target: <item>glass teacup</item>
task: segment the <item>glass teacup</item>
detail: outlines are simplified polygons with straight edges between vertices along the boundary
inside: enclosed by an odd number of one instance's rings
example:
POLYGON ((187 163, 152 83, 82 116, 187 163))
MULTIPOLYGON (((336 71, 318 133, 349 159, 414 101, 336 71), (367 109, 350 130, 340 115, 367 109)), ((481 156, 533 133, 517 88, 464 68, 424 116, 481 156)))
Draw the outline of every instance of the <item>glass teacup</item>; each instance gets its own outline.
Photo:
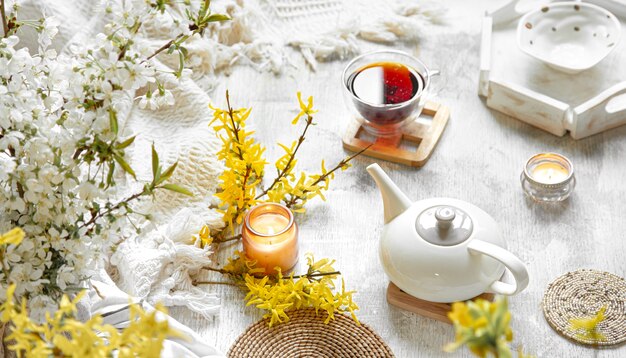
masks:
POLYGON ((353 114, 356 120, 360 122, 366 131, 375 136, 392 136, 401 132, 402 127, 418 118, 421 113, 429 93, 431 77, 438 74, 438 71, 430 70, 418 59, 404 52, 392 50, 385 50, 363 54, 353 59, 345 68, 342 75, 342 83, 345 102, 353 114))

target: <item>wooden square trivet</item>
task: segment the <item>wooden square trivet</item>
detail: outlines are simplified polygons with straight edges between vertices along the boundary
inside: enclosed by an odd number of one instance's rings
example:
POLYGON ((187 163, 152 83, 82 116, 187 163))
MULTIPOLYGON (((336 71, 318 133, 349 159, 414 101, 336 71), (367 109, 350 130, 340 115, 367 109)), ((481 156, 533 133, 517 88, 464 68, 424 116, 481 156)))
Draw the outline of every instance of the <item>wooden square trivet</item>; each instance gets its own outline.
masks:
MULTIPOLYGON (((440 303, 421 300, 406 293, 400 289, 394 284, 390 282, 387 291, 387 299, 388 303, 399 308, 446 323, 452 323, 446 315, 451 311, 452 303, 440 303)), ((494 301, 494 294, 485 293, 472 299, 473 300, 480 298, 490 301, 494 301)))
MULTIPOLYGON (((441 136, 449 119, 450 113, 449 109, 445 106, 432 102, 427 102, 423 110, 421 115, 432 116, 433 118, 430 125, 421 123, 416 121, 405 126, 400 134, 389 137, 377 137, 372 146, 362 154, 372 157, 415 167, 420 167, 424 165, 431 155, 441 136), (403 140, 417 144, 417 148, 415 151, 399 148, 403 140)), ((353 120, 350 124, 343 138, 343 145, 345 149, 355 152, 358 152, 368 147, 372 142, 360 138, 361 134, 364 129, 359 122, 353 120)))

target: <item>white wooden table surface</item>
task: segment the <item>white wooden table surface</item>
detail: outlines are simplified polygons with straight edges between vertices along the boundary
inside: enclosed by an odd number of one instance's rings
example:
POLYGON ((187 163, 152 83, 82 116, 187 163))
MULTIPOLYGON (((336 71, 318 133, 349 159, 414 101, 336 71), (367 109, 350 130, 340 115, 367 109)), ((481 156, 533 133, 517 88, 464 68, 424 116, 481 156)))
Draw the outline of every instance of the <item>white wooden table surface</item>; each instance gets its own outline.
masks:
MULTIPOLYGON (((606 270, 622 276, 626 276, 626 180, 626 126, 578 141, 567 136, 559 138, 487 108, 477 94, 481 16, 486 8, 499 5, 496 1, 471 1, 456 0, 444 2, 450 8, 447 27, 428 27, 419 46, 418 55, 426 64, 442 70, 438 100, 450 107, 453 114, 442 139, 429 162, 419 170, 390 163, 380 162, 393 180, 414 200, 440 196, 458 198, 475 204, 487 211, 501 224, 508 247, 527 264, 531 277, 530 285, 523 293, 510 299, 515 346, 522 344, 525 351, 541 357, 625 357, 626 348, 596 350, 571 343, 553 331, 543 317, 540 304, 546 285, 561 274, 581 268, 606 270), (524 198, 518 177, 528 156, 543 151, 557 151, 569 157, 576 167, 577 187, 569 201, 551 206, 538 205, 524 198)), ((365 169, 374 159, 363 157, 355 161, 353 168, 338 175, 327 194, 328 202, 311 201, 306 215, 299 217, 301 252, 314 252, 317 258, 329 257, 337 260, 336 267, 342 271, 348 288, 358 291, 355 298, 361 309, 358 313, 360 320, 375 329, 399 357, 470 356, 466 348, 453 355, 444 354, 441 347, 455 338, 452 326, 388 306, 385 297, 388 281, 378 260, 378 238, 382 229, 383 211, 380 194, 365 169)), ((317 171, 322 157, 329 166, 349 154, 342 149, 341 136, 347 124, 348 111, 343 101, 340 74, 345 62, 322 64, 316 74, 304 69, 289 71, 281 77, 238 67, 212 94, 215 103, 222 105, 224 89, 229 88, 234 106, 253 106, 253 114, 248 123, 257 130, 256 137, 268 146, 268 159, 275 160, 281 151, 274 142, 290 143, 300 133, 289 124, 296 112, 296 90, 315 97, 318 126, 312 128, 300 156, 299 167, 304 170, 317 171)), ((245 308, 242 293, 235 288, 218 286, 206 289, 219 292, 223 301, 220 316, 210 321, 176 308, 171 313, 225 352, 239 335, 261 316, 255 309, 245 308)), ((227 255, 220 254, 218 260, 222 265, 227 255)))

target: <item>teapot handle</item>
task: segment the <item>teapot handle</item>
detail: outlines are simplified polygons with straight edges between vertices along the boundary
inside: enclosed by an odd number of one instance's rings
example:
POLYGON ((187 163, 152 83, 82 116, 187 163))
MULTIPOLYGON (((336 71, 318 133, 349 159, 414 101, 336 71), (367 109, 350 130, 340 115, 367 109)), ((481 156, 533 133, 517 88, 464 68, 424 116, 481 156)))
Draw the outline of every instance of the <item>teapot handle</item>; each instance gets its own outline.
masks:
POLYGON ((522 291, 528 286, 529 280, 529 274, 523 262, 517 257, 507 250, 497 245, 485 241, 477 240, 472 240, 468 246, 470 253, 476 254, 480 253, 491 257, 503 263, 510 272, 514 279, 514 283, 507 283, 499 280, 492 283, 489 288, 489 291, 495 293, 505 295, 514 295, 522 291))

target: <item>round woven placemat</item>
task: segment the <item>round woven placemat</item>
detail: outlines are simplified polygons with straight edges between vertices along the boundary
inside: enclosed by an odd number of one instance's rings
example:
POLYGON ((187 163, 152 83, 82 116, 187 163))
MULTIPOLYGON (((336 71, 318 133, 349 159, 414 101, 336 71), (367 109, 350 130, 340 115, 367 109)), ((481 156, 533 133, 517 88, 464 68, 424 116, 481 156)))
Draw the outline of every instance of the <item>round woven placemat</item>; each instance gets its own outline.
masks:
POLYGON ((582 269, 562 275, 549 284, 544 296, 542 304, 545 317, 552 328, 565 337, 579 343, 597 346, 610 346, 626 342, 626 281, 622 278, 611 273, 588 269, 582 269), (605 320, 598 324, 598 331, 605 336, 607 340, 599 341, 587 340, 577 336, 575 332, 570 329, 570 319, 594 316, 604 305, 608 306, 605 312, 605 320))
POLYGON ((289 312, 290 322, 279 324, 269 329, 266 318, 249 327, 235 342, 229 350, 228 357, 279 357, 283 358, 298 357, 394 357, 392 351, 372 329, 363 324, 359 326, 349 317, 339 314, 335 314, 335 321, 331 320, 328 324, 324 324, 325 313, 316 314, 315 309, 302 309, 289 312))

